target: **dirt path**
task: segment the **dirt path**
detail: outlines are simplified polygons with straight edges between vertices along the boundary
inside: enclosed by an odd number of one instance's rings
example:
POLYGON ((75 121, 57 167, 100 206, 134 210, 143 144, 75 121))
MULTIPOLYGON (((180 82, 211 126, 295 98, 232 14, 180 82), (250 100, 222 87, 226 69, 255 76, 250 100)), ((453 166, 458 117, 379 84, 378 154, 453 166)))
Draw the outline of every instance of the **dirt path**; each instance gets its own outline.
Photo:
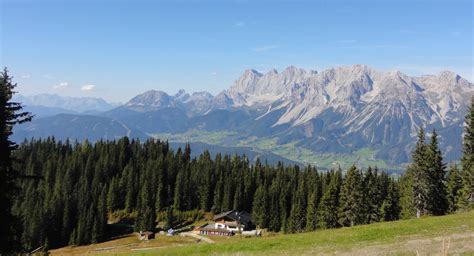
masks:
POLYGON ((216 242, 206 237, 202 236, 199 235, 191 232, 184 232, 179 234, 182 236, 187 236, 195 238, 201 241, 203 241, 207 243, 214 243, 216 242))

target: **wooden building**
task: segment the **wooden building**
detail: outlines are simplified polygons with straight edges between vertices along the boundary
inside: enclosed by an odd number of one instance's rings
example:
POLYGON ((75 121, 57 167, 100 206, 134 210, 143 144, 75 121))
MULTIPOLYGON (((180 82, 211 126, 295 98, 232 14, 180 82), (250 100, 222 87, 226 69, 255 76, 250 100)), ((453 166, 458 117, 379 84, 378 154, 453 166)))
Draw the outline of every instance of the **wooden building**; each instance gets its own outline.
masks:
POLYGON ((250 214, 244 211, 240 212, 234 210, 226 212, 216 215, 214 218, 215 223, 200 227, 197 230, 200 234, 205 235, 231 236, 237 233, 240 233, 247 230, 252 230, 255 226, 252 221, 250 214))

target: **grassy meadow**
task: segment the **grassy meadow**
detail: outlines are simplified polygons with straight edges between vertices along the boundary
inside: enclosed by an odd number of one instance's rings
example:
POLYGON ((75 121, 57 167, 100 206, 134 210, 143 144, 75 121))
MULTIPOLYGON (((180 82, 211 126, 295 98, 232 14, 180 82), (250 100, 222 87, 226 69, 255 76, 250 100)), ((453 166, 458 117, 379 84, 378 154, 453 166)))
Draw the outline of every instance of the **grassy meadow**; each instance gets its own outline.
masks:
POLYGON ((442 255, 446 252, 456 255, 474 255, 474 211, 438 217, 427 217, 420 219, 404 220, 351 227, 296 234, 266 234, 262 237, 253 237, 249 238, 235 236, 230 238, 216 237, 208 237, 216 242, 212 244, 205 243, 194 238, 177 236, 173 237, 163 236, 157 236, 157 239, 150 241, 141 241, 131 236, 103 243, 87 246, 67 247, 51 251, 52 255, 90 254, 97 255, 124 255, 128 254, 139 255, 312 255, 316 254, 371 255, 442 255))

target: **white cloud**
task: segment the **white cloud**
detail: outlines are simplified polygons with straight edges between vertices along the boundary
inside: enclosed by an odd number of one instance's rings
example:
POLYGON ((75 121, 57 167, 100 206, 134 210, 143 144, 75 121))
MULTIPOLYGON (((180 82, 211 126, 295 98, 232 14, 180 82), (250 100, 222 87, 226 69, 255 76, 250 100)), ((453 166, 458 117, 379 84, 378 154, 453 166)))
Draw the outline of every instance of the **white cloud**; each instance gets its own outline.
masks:
POLYGON ((61 82, 61 83, 54 85, 53 84, 53 89, 57 89, 61 90, 59 89, 64 89, 69 87, 69 84, 66 82, 61 82))
POLYGON ((214 71, 214 72, 209 73, 213 76, 217 76, 217 72, 214 71))
POLYGON ((88 85, 85 85, 81 87, 81 91, 86 91, 84 92, 93 91, 95 89, 96 85, 90 84, 86 84, 88 85))
POLYGON ((267 46, 258 47, 254 48, 253 51, 258 52, 264 52, 275 49, 279 47, 278 45, 265 45, 267 46))
POLYGON ((29 74, 25 74, 20 77, 22 79, 30 79, 31 77, 31 75, 29 74))

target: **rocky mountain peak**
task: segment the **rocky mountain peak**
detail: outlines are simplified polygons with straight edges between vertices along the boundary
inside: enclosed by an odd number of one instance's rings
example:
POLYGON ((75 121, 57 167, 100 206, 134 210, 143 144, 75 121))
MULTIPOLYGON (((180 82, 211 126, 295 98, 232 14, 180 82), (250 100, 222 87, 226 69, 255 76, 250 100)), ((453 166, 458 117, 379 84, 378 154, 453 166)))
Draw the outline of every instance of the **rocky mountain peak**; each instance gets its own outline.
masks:
POLYGON ((136 96, 126 103, 125 106, 132 108, 139 111, 146 111, 153 110, 158 108, 170 106, 171 105, 172 97, 167 94, 166 92, 154 90, 150 90, 136 96))

